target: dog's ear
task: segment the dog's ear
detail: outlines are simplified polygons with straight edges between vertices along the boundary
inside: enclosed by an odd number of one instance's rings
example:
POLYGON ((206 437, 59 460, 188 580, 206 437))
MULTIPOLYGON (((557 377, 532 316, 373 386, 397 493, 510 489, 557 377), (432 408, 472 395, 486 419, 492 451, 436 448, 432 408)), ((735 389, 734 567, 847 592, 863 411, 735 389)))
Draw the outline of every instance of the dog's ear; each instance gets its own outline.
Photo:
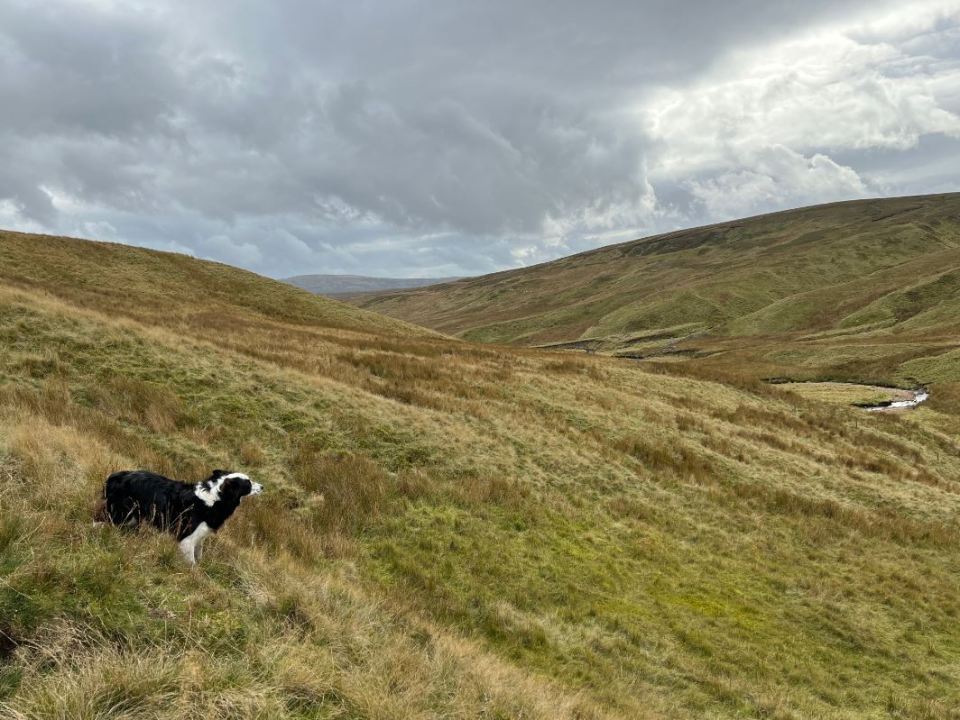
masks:
POLYGON ((220 469, 214 469, 211 474, 211 479, 215 479, 227 474, 227 471, 220 469))

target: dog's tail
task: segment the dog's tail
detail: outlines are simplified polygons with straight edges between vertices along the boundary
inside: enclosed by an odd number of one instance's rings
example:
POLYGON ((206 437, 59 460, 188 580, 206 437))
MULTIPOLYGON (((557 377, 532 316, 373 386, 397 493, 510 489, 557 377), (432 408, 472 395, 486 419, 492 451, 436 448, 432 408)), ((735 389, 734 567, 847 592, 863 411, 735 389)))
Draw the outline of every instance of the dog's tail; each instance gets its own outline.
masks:
POLYGON ((99 499, 94 507, 93 517, 94 523, 110 523, 110 517, 107 508, 107 502, 105 498, 99 499))
POLYGON ((108 505, 107 498, 110 492, 111 486, 115 484, 120 478, 126 474, 125 472, 113 472, 107 479, 103 489, 102 497, 98 499, 93 509, 93 518, 95 524, 112 523, 112 518, 108 510, 108 505))

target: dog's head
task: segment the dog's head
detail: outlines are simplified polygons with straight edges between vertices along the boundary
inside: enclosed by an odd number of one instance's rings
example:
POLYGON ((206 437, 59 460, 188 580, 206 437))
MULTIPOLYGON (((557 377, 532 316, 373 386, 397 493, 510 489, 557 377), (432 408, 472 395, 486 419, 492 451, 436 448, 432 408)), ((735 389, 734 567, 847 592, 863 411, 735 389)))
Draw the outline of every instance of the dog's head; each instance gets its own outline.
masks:
POLYGON ((258 495, 263 492, 263 486, 259 483, 251 481, 247 474, 218 469, 213 471, 208 479, 197 484, 195 493, 206 505, 211 506, 222 500, 238 503, 244 497, 250 495, 258 495))

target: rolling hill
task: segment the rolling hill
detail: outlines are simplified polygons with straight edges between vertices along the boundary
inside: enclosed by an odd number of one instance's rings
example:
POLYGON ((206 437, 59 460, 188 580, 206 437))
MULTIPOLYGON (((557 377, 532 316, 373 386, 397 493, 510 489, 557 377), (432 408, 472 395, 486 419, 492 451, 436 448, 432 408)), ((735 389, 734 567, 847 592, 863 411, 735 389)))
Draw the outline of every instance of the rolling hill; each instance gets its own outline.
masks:
POLYGON ((0 232, 0 716, 13 719, 364 718, 904 718, 948 720, 960 704, 960 596, 956 591, 960 510, 960 405, 942 393, 913 413, 883 416, 804 397, 718 365, 646 362, 459 341, 222 265, 123 246, 0 232), (91 509, 108 471, 144 466, 182 478, 201 478, 214 466, 245 470, 268 487, 263 496, 244 503, 191 572, 167 537, 91 525, 91 509))
POLYGON ((800 209, 671 233, 599 249, 541 265, 417 290, 385 293, 358 299, 360 306, 471 340, 514 344, 583 348, 635 357, 663 355, 706 356, 732 367, 755 366, 758 374, 851 379, 907 383, 960 378, 960 194, 856 201, 800 209))
POLYGON ((316 294, 335 296, 347 295, 396 289, 421 287, 455 280, 459 278, 390 278, 348 275, 311 274, 284 278, 284 282, 291 284, 316 294))

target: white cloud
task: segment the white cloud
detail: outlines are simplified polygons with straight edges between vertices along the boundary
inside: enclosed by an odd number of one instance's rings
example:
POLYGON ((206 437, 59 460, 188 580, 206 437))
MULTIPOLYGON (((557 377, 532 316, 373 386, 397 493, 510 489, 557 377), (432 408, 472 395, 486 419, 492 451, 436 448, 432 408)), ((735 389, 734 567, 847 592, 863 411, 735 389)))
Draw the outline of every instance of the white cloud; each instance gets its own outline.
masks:
POLYGON ((743 158, 744 169, 729 170, 705 179, 688 181, 687 186, 694 198, 703 205, 708 215, 713 218, 735 218, 786 205, 810 205, 842 198, 855 198, 870 195, 870 190, 852 168, 839 165, 821 153, 806 157, 782 145, 761 149, 749 158, 743 158))
POLYGON ((88 221, 80 223, 78 227, 80 236, 107 241, 118 241, 117 229, 110 223, 106 221, 88 221))
POLYGON ((855 170, 857 156, 870 152, 909 152, 915 150, 924 136, 941 135, 960 139, 960 120, 955 103, 960 96, 960 52, 943 50, 960 36, 960 3, 913 3, 887 14, 882 23, 865 24, 855 19, 843 25, 826 26, 785 41, 734 53, 697 82, 685 87, 660 90, 641 110, 649 133, 659 148, 650 161, 652 183, 675 182, 687 188, 706 209, 708 218, 884 192, 919 191, 923 188, 891 187, 855 170), (833 159, 837 154, 849 159, 842 164, 833 159))
POLYGON ((198 241, 199 249, 206 257, 218 258, 227 263, 244 267, 254 267, 260 264, 263 259, 262 253, 258 246, 249 242, 237 241, 227 235, 219 234, 203 238, 198 241))

